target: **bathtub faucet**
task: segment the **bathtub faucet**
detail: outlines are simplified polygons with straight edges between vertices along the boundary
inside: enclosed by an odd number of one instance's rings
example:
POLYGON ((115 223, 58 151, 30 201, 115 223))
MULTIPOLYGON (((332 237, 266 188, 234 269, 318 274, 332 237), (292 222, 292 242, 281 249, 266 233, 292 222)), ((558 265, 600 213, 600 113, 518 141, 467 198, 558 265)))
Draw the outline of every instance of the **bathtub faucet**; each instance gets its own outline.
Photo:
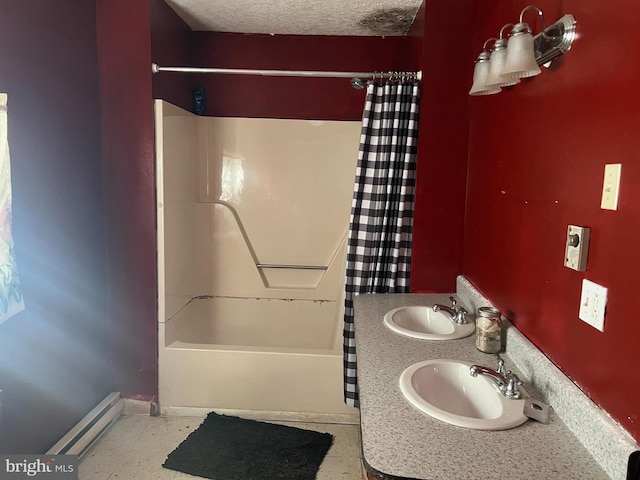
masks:
POLYGON ((462 307, 457 305, 457 301, 452 296, 448 297, 452 304, 451 308, 440 304, 433 304, 433 312, 443 311, 447 313, 456 324, 467 324, 468 322, 467 316, 469 312, 462 307))

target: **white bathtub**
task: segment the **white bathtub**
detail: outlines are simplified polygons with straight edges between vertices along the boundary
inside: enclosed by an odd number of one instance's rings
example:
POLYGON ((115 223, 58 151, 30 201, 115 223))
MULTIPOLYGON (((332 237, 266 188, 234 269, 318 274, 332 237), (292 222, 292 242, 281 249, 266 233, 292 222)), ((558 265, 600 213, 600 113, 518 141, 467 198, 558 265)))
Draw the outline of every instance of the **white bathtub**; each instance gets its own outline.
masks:
POLYGON ((157 197, 159 406, 162 413, 190 408, 274 412, 298 412, 303 415, 357 416, 357 410, 343 404, 342 317, 347 233, 361 122, 310 122, 296 120, 215 118, 196 116, 160 100, 156 104, 156 173, 157 197))
POLYGON ((161 410, 172 407, 187 407, 274 412, 303 412, 308 414, 353 415, 356 410, 343 404, 342 379, 342 352, 340 339, 336 337, 336 301, 296 300, 216 297, 194 299, 159 326, 161 347, 159 353, 161 410))

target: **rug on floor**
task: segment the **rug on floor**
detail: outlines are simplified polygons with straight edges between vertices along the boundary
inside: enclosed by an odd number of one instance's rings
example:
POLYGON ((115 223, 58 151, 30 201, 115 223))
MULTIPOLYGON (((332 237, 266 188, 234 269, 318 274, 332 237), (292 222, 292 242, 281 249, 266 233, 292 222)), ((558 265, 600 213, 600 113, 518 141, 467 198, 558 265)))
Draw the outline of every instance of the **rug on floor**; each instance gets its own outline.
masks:
POLYGON ((314 431, 222 415, 211 412, 200 426, 194 431, 172 452, 168 456, 162 467, 214 480, 314 480, 318 469, 333 441, 333 435, 314 431))

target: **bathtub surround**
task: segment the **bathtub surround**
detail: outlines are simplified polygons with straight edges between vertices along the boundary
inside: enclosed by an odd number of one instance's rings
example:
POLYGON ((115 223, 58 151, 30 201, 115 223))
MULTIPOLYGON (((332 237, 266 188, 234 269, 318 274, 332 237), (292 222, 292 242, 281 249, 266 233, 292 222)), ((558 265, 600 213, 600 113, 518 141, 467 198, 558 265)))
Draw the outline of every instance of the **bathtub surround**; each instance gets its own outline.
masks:
POLYGON ((353 416, 356 410, 344 404, 342 396, 341 326, 346 240, 353 173, 355 167, 360 126, 359 122, 343 122, 199 117, 160 100, 156 103, 157 127, 159 318, 159 399, 161 412, 168 408, 198 408, 353 416))
POLYGON ((419 85, 413 82, 391 83, 370 82, 367 87, 367 93, 363 117, 361 139, 349 227, 345 295, 344 334, 344 396, 346 405, 358 406, 357 366, 354 332, 353 296, 364 293, 395 293, 408 291, 410 274, 418 125, 419 97, 419 85))

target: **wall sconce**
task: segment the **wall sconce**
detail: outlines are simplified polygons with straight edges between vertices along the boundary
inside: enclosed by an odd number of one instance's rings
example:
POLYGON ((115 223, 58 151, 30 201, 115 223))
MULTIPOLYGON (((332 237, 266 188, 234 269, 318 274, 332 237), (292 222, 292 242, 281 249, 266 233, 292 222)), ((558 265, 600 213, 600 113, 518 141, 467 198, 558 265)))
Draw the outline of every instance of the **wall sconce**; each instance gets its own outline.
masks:
POLYGON ((488 95, 498 93, 501 91, 500 86, 492 86, 488 85, 487 80, 490 70, 490 53, 487 49, 487 43, 498 40, 494 38, 489 38, 483 45, 483 49, 476 61, 473 77, 473 84, 469 93, 471 95, 488 95))
POLYGON ((499 38, 491 38, 484 43, 482 51, 477 59, 474 71, 473 84, 468 95, 487 95, 499 93, 502 87, 516 85, 521 79, 541 74, 540 65, 548 66, 550 62, 570 49, 575 37, 575 29, 576 19, 570 14, 566 14, 550 26, 545 29, 543 13, 537 6, 530 5, 521 10, 518 24, 508 24, 501 28, 499 38), (523 21, 524 13, 530 9, 535 9, 541 17, 542 31, 534 37, 528 24, 523 21), (508 41, 503 38, 504 30, 512 26, 509 36, 508 41), (487 43, 494 42, 491 52, 487 51, 487 43))
POLYGON ((519 78, 508 78, 502 75, 502 74, 507 56, 507 40, 503 38, 504 30, 509 27, 514 27, 515 25, 510 23, 502 27, 500 31, 500 37, 495 42, 493 46, 490 58, 490 67, 489 74, 486 80, 486 85, 489 87, 502 87, 514 85, 520 82, 519 78))

